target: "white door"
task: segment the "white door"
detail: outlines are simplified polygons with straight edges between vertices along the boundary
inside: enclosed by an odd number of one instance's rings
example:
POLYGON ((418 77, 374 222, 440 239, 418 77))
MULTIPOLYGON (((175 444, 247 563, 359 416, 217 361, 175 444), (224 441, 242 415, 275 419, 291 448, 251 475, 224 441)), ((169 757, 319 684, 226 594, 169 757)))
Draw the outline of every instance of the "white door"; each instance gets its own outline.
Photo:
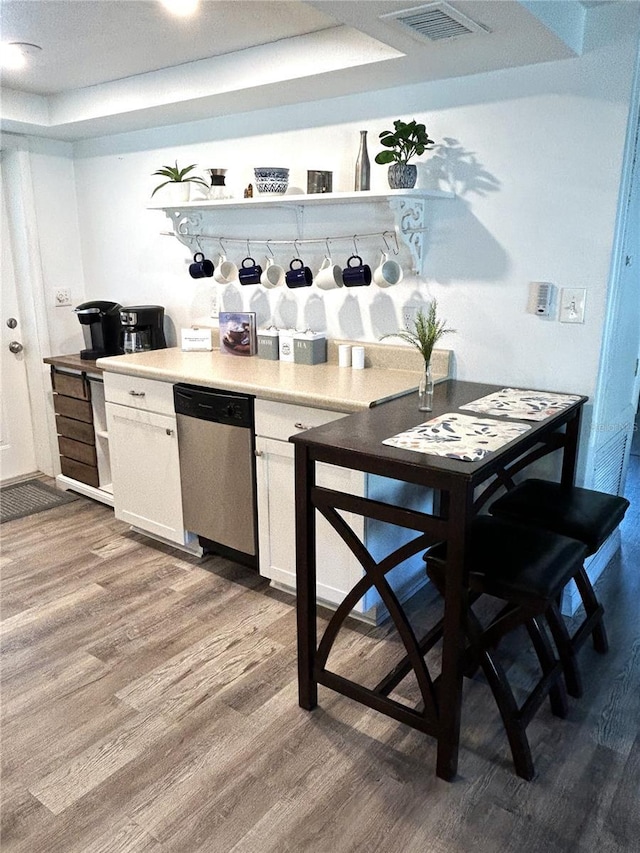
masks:
MULTIPOLYGON (((25 360, 25 342, 19 315, 5 195, 2 190, 0 257, 1 300, 1 340, 0 361, 2 393, 0 397, 0 481, 4 482, 16 478, 20 478, 37 470, 25 360)), ((2 185, 2 176, 0 171, 0 185, 2 185)))
POLYGON ((600 490, 613 493, 622 493, 625 479, 638 401, 640 329, 640 81, 639 77, 633 126, 628 145, 629 178, 626 184, 618 221, 619 234, 615 244, 608 317, 603 350, 600 383, 601 392, 597 397, 594 409, 594 430, 596 437, 596 450, 594 458, 594 486, 600 490))

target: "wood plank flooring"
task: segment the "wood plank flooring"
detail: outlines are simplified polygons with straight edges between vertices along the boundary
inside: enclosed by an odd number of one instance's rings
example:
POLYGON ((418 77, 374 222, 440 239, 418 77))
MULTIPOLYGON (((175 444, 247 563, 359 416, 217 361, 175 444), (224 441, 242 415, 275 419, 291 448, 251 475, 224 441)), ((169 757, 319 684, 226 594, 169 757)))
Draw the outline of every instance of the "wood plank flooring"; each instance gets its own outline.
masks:
MULTIPOLYGON (((544 706, 528 728, 538 775, 531 784, 516 778, 491 694, 481 678, 466 683, 459 776, 451 785, 434 777, 435 745, 429 738, 320 687, 320 708, 309 714, 297 706, 294 600, 272 589, 252 571, 216 556, 198 559, 150 542, 114 519, 112 510, 84 498, 59 508, 2 525, 2 837, 2 853, 351 853, 527 853, 640 851, 640 459, 636 456, 628 492, 634 504, 623 525, 623 546, 597 585, 605 605, 611 652, 599 657, 588 645, 580 654, 587 691, 581 700, 571 700, 568 719, 558 720, 544 706)), ((399 654, 399 642, 389 627, 369 628, 354 624, 342 636, 334 660, 346 672, 357 671, 372 682, 399 654)), ((427 622, 438 605, 428 596, 414 600, 414 617, 427 622)), ((416 697, 413 683, 399 686, 398 696, 416 697)), ((512 672, 526 681, 530 657, 512 672)))

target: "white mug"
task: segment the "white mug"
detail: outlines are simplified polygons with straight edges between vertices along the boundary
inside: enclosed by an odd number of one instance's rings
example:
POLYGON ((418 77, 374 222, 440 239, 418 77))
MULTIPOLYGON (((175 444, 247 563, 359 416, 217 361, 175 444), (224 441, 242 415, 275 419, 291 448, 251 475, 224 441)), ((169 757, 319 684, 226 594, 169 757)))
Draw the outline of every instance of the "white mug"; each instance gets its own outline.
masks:
POLYGON ((221 254, 216 264, 213 277, 219 284, 226 284, 237 278, 238 274, 237 266, 232 261, 228 261, 225 255, 221 254))
POLYGON ((403 277, 403 270, 399 263, 393 260, 389 260, 386 253, 382 251, 380 263, 373 273, 373 279, 376 284, 381 287, 388 287, 399 283, 403 277))
POLYGON ((285 281, 285 270, 282 266, 275 264, 273 257, 267 257, 266 264, 261 276, 260 281, 263 286, 267 288, 274 288, 283 285, 285 281))
POLYGON ((340 266, 333 263, 330 257, 326 256, 321 265, 318 272, 314 278, 314 283, 322 289, 328 290, 338 288, 343 286, 342 270, 340 266))

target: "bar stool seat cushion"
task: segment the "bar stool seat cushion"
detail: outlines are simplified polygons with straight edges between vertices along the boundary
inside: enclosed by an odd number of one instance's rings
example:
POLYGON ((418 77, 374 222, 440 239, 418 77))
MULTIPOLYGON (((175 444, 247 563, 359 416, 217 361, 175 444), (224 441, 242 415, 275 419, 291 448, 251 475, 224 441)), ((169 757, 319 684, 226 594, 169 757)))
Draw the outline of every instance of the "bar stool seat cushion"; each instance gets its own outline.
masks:
POLYGON ((565 488, 560 484, 538 479, 528 479, 515 487, 493 503, 490 508, 491 514, 512 521, 539 526, 583 542, 587 545, 587 555, 594 554, 621 522, 629 505, 627 498, 576 487, 565 488))
MULTIPOLYGON (((478 516, 470 525, 467 550, 470 589, 528 606, 534 600, 545 602, 555 598, 580 569, 587 553, 584 543, 549 531, 488 516, 478 516)), ((441 560, 446 559, 446 547, 442 542, 429 550, 425 558, 441 560)))

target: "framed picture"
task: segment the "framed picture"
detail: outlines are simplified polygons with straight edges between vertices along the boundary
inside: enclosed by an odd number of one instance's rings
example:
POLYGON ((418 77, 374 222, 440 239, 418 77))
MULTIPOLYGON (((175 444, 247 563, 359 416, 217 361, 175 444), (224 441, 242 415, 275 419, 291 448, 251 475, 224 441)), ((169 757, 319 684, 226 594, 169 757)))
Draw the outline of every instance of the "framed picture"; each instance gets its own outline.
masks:
POLYGON ((256 316, 254 312, 220 312, 219 316, 220 338, 220 348, 222 353, 239 356, 254 356, 257 351, 256 316))

